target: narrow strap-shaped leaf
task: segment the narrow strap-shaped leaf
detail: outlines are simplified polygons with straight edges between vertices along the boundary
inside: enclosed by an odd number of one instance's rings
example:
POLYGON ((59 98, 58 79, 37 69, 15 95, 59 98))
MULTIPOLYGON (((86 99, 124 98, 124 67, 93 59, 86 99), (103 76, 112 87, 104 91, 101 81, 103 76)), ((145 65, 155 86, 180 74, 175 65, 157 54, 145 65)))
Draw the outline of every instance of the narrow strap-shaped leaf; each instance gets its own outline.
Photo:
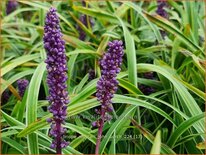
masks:
POLYGON ((30 61, 34 59, 36 59, 41 55, 37 54, 32 54, 34 55, 25 55, 17 58, 13 60, 11 60, 11 61, 8 65, 4 66, 1 70, 1 76, 5 75, 7 73, 16 67, 26 62, 30 61))
MULTIPOLYGON (((36 121, 37 121, 37 108, 38 98, 40 86, 42 79, 44 71, 45 71, 46 65, 43 61, 42 63, 40 63, 33 75, 29 85, 27 98, 26 103, 26 124, 27 126, 32 123, 36 121)), ((39 153, 38 142, 38 138, 37 134, 33 133, 32 133, 27 136, 27 140, 28 146, 29 154, 37 154, 39 153)))
POLYGON ((11 139, 7 137, 2 137, 1 140, 6 143, 8 144, 13 148, 17 150, 23 154, 27 154, 27 153, 24 147, 20 144, 14 140, 11 139))
POLYGON ((160 154, 161 146, 161 133, 162 132, 158 131, 154 140, 152 148, 150 154, 160 154))
POLYGON ((173 147, 180 136, 187 130, 195 123, 199 121, 205 117, 205 113, 201 113, 201 114, 195 116, 181 123, 178 127, 172 134, 169 139, 167 143, 169 146, 173 147))

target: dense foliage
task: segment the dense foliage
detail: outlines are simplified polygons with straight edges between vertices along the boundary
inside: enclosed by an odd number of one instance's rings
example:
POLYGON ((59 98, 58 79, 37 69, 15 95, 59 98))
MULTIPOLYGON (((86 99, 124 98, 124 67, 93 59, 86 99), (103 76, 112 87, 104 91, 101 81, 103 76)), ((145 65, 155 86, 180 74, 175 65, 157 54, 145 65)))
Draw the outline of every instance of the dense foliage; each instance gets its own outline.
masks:
MULTIPOLYGON (((205 85, 204 81, 205 73, 205 13, 203 1, 176 1, 170 0, 166 2, 158 1, 117 2, 107 1, 74 1, 70 0, 49 2, 31 1, 16 1, 12 5, 6 1, 2 1, 1 24, 1 117, 1 128, 2 154, 51 154, 56 152, 54 148, 50 147, 52 140, 49 120, 51 121, 52 115, 48 108, 50 104, 47 99, 50 94, 50 102, 54 102, 62 96, 67 100, 68 94, 70 102, 67 106, 67 114, 64 119, 66 119, 62 130, 66 131, 64 140, 70 144, 62 150, 64 154, 94 154, 98 131, 97 124, 101 116, 99 112, 102 88, 106 82, 100 76, 115 74, 101 67, 103 57, 108 50, 109 41, 118 40, 122 41, 124 54, 122 61, 121 69, 116 67, 117 81, 108 77, 106 81, 118 83, 118 87, 108 94, 113 97, 110 112, 105 119, 99 151, 102 154, 115 154, 119 153, 132 154, 203 154, 205 146, 205 123, 204 119, 205 101, 205 85), (49 64, 54 57, 45 46, 43 41, 44 33, 45 17, 51 6, 57 9, 57 14, 60 20, 60 27, 53 26, 54 33, 61 31, 65 46, 66 57, 55 57, 57 69, 55 76, 49 72, 49 64), (62 73, 62 80, 55 84, 65 89, 64 81, 68 87, 64 94, 56 94, 52 96, 49 90, 56 91, 52 85, 56 82, 53 77, 62 73), (58 67, 62 63, 64 68, 58 67), (97 87, 97 80, 101 81, 97 87)), ((103 65, 107 66, 112 61, 108 59, 103 65)), ((48 35, 45 42, 53 40, 48 35)))

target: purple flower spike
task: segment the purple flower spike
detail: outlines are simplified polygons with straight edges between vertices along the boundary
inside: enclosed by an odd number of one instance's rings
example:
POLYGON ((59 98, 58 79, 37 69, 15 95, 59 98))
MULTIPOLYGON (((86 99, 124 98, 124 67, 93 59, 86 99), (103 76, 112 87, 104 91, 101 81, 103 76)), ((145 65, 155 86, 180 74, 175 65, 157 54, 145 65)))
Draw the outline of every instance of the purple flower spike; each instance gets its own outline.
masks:
POLYGON ((25 79, 21 79, 17 81, 17 85, 19 93, 20 96, 23 97, 26 89, 29 83, 29 81, 25 79))
POLYGON ((122 63, 122 58, 124 54, 122 41, 114 40, 114 41, 108 43, 109 47, 108 52, 104 54, 102 58, 99 62, 101 71, 101 76, 98 82, 97 83, 97 91, 96 96, 98 101, 101 103, 100 118, 97 122, 92 123, 93 126, 98 126, 98 134, 95 152, 96 155, 99 154, 99 147, 101 139, 103 126, 105 121, 107 121, 111 120, 111 116, 107 113, 112 111, 113 110, 111 106, 112 101, 111 101, 118 87, 118 83, 119 83, 116 78, 117 74, 119 73, 121 69, 120 67, 122 63))
POLYGON ((51 148, 55 148, 57 152, 57 154, 61 154, 62 148, 67 147, 68 143, 64 141, 64 136, 66 132, 66 129, 62 127, 62 124, 64 124, 66 118, 67 112, 67 105, 69 102, 67 88, 66 79, 67 81, 67 59, 65 53, 65 43, 63 39, 62 40, 62 35, 59 24, 59 19, 56 13, 56 9, 54 8, 50 8, 49 12, 47 13, 44 30, 44 46, 47 52, 47 60, 46 58, 45 62, 47 65, 48 76, 47 77, 47 83, 49 87, 49 96, 47 97, 51 105, 48 109, 52 114, 53 112, 53 118, 48 120, 49 124, 51 121, 51 125, 50 134, 53 138, 53 141, 51 145, 51 148))
POLYGON ((101 77, 97 83, 97 91, 96 96, 98 101, 100 101, 105 112, 108 109, 110 104, 112 103, 111 100, 112 99, 114 94, 117 90, 117 88, 118 82, 116 78, 117 74, 121 71, 120 67, 122 63, 122 58, 124 54, 123 50, 122 41, 114 40, 113 42, 109 42, 109 47, 108 52, 103 55, 103 57, 100 61, 101 75, 102 73, 101 77))
POLYGON ((7 15, 11 13, 16 10, 16 9, 18 5, 17 1, 15 0, 9 0, 6 5, 6 13, 7 15))

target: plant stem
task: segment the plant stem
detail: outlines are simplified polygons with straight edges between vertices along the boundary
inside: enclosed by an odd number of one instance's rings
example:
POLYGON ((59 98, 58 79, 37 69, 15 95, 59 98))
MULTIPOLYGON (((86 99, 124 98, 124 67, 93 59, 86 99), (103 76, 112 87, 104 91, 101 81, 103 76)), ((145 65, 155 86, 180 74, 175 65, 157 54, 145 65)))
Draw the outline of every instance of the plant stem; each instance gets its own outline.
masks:
POLYGON ((98 130, 98 134, 96 144, 95 155, 98 155, 99 153, 99 149, 101 140, 103 127, 104 123, 105 111, 106 110, 102 109, 101 110, 100 116, 101 116, 98 130))
POLYGON ((62 154, 61 141, 61 122, 57 120, 56 121, 56 126, 58 133, 57 132, 56 145, 56 154, 62 154))

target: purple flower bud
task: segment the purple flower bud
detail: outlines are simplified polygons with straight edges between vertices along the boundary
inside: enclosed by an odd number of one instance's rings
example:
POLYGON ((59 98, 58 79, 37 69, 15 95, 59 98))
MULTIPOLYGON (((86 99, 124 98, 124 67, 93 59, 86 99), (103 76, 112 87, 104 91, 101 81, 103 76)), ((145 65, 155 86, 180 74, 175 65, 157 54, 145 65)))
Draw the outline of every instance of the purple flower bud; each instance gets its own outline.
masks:
POLYGON ((16 9, 18 5, 17 1, 15 0, 9 0, 6 5, 6 13, 7 15, 11 13, 16 10, 16 9))
POLYGON ((51 123, 53 120, 50 118, 48 118, 47 121, 49 123, 51 123))
POLYGON ((20 96, 23 97, 26 89, 29 83, 29 81, 25 79, 21 79, 17 81, 17 85, 19 93, 20 96))
POLYGON ((92 122, 92 127, 99 127, 99 120, 92 122))
POLYGON ((50 104, 51 104, 48 108, 48 109, 52 114, 53 112, 53 118, 47 122, 52 122, 51 126, 50 133, 53 138, 54 139, 52 143, 51 148, 56 148, 58 154, 61 153, 61 148, 67 147, 68 143, 64 141, 64 134, 66 133, 66 129, 62 129, 62 124, 64 124, 66 118, 67 112, 67 105, 69 101, 68 96, 66 80, 67 80, 67 62, 65 52, 65 43, 63 39, 62 40, 62 35, 59 24, 59 18, 56 13, 56 9, 54 8, 50 8, 49 12, 47 14, 45 22, 44 33, 44 46, 47 52, 47 60, 46 58, 45 62, 47 65, 48 76, 47 77, 47 82, 49 89, 49 96, 46 98, 48 99, 50 104))

